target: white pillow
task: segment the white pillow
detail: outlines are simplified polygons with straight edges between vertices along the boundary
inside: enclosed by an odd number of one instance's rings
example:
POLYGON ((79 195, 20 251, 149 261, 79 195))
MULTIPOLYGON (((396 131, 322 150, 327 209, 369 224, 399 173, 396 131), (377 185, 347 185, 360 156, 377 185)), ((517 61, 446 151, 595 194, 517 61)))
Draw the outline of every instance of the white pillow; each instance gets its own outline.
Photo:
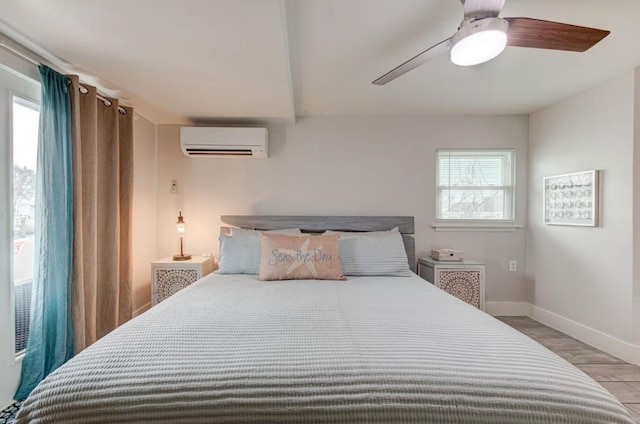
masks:
MULTIPOLYGON (((217 272, 221 274, 248 274, 257 275, 259 270, 261 251, 261 246, 260 231, 256 230, 237 228, 231 228, 231 236, 223 235, 219 237, 220 245, 220 249, 219 268, 217 272)), ((285 229, 283 230, 272 230, 266 232, 292 235, 298 235, 302 234, 300 229, 285 229)))
MULTIPOLYGON (((248 236, 252 235, 259 238, 259 233, 262 231, 258 230, 239 228, 231 227, 230 230, 231 231, 230 236, 248 236)), ((274 233, 290 235, 294 235, 301 234, 301 229, 283 229, 281 230, 275 230, 263 231, 268 233, 274 233)))
POLYGON ((233 236, 222 235, 219 237, 220 243, 220 249, 219 268, 216 273, 223 274, 258 274, 259 270, 261 251, 261 241, 259 236, 233 236))
POLYGON ((411 276, 408 259, 401 234, 396 229, 386 232, 352 233, 340 232, 339 251, 344 276, 411 276))

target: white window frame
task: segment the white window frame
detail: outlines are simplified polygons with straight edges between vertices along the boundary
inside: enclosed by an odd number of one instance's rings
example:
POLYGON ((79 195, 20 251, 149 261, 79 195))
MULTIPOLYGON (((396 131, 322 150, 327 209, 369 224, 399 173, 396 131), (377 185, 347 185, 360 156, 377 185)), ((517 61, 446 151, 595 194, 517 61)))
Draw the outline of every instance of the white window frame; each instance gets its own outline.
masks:
POLYGON ((9 403, 19 385, 24 354, 15 356, 14 323, 14 294, 13 263, 12 256, 14 251, 13 236, 13 193, 12 175, 13 153, 13 94, 40 103, 41 82, 38 67, 6 49, 0 48, 0 122, 2 129, 0 136, 0 202, 2 206, 0 210, 0 306, 0 334, 6 343, 0 344, 0 374, 2 378, 0 385, 0 405, 9 403))
MULTIPOLYGON (((10 184, 9 191, 10 202, 9 211, 11 226, 11 246, 12 250, 15 239, 14 229, 14 209, 13 198, 14 194, 13 189, 13 167, 14 163, 13 154, 13 148, 15 140, 13 138, 14 130, 13 126, 14 116, 14 108, 15 104, 20 104, 25 107, 41 112, 41 101, 30 97, 20 92, 13 91, 9 91, 8 96, 9 104, 9 155, 8 160, 10 176, 9 179, 10 184)), ((18 352, 15 352, 15 343, 16 345, 15 333, 17 322, 15 321, 16 291, 15 273, 13 267, 13 259, 10 263, 11 303, 11 324, 12 346, 14 350, 14 355, 16 362, 22 360, 26 352, 26 348, 18 352)))
POLYGON ((522 226, 514 225, 515 221, 516 201, 516 153, 515 149, 509 148, 491 148, 477 149, 447 148, 447 149, 436 149, 436 170, 435 211, 436 223, 432 226, 437 230, 459 229, 470 228, 479 228, 489 230, 499 230, 503 229, 514 230, 522 226), (440 159, 442 153, 469 154, 483 154, 487 155, 494 154, 505 154, 504 160, 508 162, 502 166, 507 168, 509 184, 498 186, 454 186, 460 189, 481 189, 504 190, 505 211, 510 212, 510 217, 505 219, 485 219, 463 218, 442 218, 442 191, 448 189, 453 186, 445 185, 440 185, 440 159))

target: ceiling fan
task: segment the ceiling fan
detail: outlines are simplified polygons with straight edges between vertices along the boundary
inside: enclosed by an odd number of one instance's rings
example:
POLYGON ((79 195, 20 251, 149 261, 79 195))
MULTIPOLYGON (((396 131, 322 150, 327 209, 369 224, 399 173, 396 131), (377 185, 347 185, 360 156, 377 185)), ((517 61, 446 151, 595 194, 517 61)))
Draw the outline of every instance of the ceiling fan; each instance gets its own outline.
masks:
POLYGON ((471 66, 486 62, 498 56, 508 46, 583 52, 587 50, 609 35, 609 31, 529 18, 500 18, 499 14, 506 0, 460 0, 464 6, 464 18, 457 32, 451 37, 431 47, 405 62, 374 81, 374 85, 383 85, 436 57, 449 51, 452 63, 462 66, 471 66))

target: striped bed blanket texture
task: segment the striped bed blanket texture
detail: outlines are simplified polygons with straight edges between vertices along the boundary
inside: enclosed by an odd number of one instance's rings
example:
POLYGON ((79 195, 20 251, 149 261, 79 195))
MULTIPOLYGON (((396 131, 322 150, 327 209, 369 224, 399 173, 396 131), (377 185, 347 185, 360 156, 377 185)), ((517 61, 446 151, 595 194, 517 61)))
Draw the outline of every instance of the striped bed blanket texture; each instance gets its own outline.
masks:
POLYGON ((352 277, 345 281, 287 281, 259 282, 255 276, 211 274, 107 335, 46 378, 24 403, 15 423, 260 423, 606 423, 633 423, 623 406, 606 390, 581 371, 526 336, 416 277, 352 277))

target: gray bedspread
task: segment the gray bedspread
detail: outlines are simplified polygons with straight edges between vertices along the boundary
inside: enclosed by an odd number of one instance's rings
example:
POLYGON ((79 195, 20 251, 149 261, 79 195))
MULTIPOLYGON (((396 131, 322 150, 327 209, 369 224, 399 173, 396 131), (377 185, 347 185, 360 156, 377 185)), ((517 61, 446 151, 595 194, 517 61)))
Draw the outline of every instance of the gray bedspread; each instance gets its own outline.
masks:
POLYGON ((588 376, 531 339, 478 310, 454 298, 416 277, 353 277, 346 281, 301 281, 259 282, 253 276, 209 275, 109 334, 46 378, 25 402, 15 423, 246 423, 250 422, 379 423, 633 423, 622 404, 588 376))

